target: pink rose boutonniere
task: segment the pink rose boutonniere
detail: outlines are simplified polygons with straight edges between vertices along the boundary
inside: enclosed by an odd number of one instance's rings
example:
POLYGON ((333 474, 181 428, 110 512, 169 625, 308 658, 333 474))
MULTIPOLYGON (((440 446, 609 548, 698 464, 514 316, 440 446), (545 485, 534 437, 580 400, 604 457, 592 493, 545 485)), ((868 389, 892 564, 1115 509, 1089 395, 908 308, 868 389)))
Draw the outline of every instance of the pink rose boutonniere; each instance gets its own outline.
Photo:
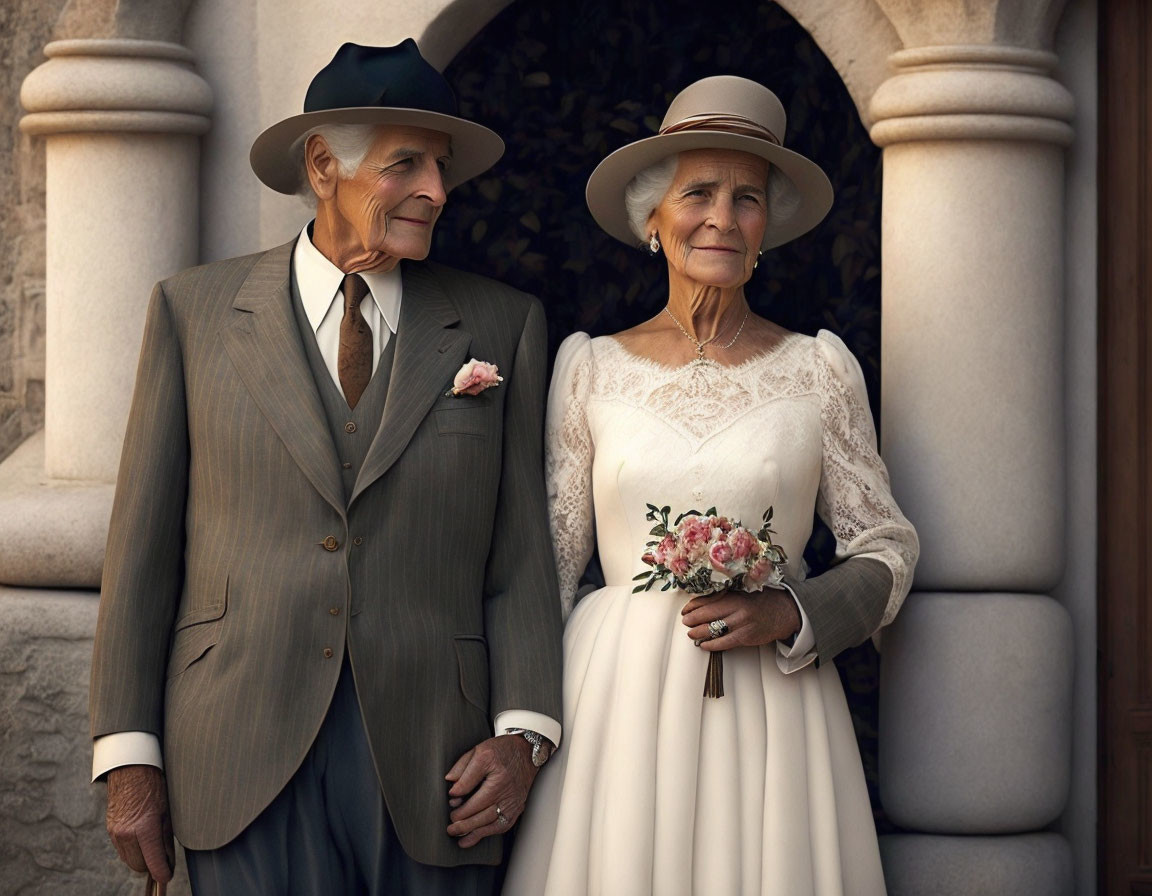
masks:
POLYGON ((474 358, 461 367, 454 378, 452 388, 446 395, 458 397, 462 395, 475 396, 485 390, 499 385, 504 380, 498 373, 498 367, 493 364, 481 361, 474 358))

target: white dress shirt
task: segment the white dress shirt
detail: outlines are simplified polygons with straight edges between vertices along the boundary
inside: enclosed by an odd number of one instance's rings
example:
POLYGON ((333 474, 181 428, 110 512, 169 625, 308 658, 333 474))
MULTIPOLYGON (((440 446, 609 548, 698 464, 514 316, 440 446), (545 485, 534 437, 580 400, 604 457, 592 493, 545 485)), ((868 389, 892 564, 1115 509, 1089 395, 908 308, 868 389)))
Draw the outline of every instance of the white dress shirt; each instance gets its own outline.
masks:
MULTIPOLYGON (((335 385, 343 396, 338 374, 339 330, 344 311, 341 287, 345 275, 311 243, 308 224, 300 233, 293 255, 293 274, 305 313, 313 329, 319 349, 335 385)), ((388 273, 360 273, 370 291, 361 301, 360 312, 372 332, 372 370, 374 374, 382 352, 397 329, 402 299, 402 283, 400 270, 398 266, 388 273)))
POLYGON ((777 640, 777 665, 783 673, 789 674, 805 667, 816 660, 815 641, 814 633, 808 618, 793 589, 786 584, 782 584, 783 589, 791 595, 797 607, 801 621, 801 625, 791 646, 777 640))
MULTIPOLYGON (((293 255, 293 276, 306 315, 314 331, 318 346, 334 383, 343 396, 338 373, 339 332, 343 311, 342 281, 345 275, 311 243, 309 223, 300 233, 293 255)), ((361 273, 370 291, 362 300, 360 310, 373 335, 373 373, 375 373, 382 352, 397 328, 402 300, 402 278, 399 266, 387 273, 361 273)), ((129 764, 144 764, 164 768, 158 737, 147 732, 125 731, 101 736, 94 740, 92 779, 97 779, 112 769, 129 764)), ((561 738, 561 724, 545 715, 530 710, 506 710, 496 716, 494 728, 497 735, 513 728, 536 731, 558 746, 561 738)))

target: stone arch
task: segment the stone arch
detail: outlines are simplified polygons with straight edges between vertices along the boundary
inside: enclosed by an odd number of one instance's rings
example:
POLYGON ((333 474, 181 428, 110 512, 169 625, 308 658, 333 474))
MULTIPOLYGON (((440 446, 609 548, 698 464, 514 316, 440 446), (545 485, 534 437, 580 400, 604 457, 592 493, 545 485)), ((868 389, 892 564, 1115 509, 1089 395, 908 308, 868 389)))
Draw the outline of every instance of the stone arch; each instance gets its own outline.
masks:
POLYGON ((489 21, 514 0, 451 0, 427 26, 418 40, 423 55, 438 69, 443 70, 466 44, 487 25, 489 21))
MULTIPOLYGON (((595 163, 617 147, 655 131, 671 97, 689 82, 709 74, 730 73, 758 79, 779 93, 791 118, 784 143, 823 164, 841 196, 829 218, 809 235, 764 255, 747 292, 753 308, 788 328, 812 334, 824 326, 843 336, 864 365, 875 410, 879 404, 879 314, 880 150, 870 141, 861 116, 862 98, 846 90, 842 74, 782 4, 744 0, 713 0, 709 21, 728 21, 717 33, 702 32, 687 0, 667 0, 659 10, 620 14, 613 3, 585 3, 577 13, 535 0, 493 1, 499 7, 466 43, 459 35, 469 11, 456 2, 425 30, 425 51, 437 54, 457 92, 462 114, 497 129, 509 144, 505 158, 490 172, 458 188, 436 227, 434 258, 506 281, 541 297, 547 307, 552 349, 569 333, 581 330, 597 335, 623 329, 658 311, 666 296, 664 265, 602 234, 584 208, 583 186, 595 163), (662 34, 667 65, 662 71, 653 56, 634 52, 652 34, 662 34), (448 36, 460 47, 445 65, 448 36), (675 29, 663 23, 682 17, 675 29)), ((877 766, 876 653, 869 643, 838 660, 859 732, 866 769, 877 766)), ((831 543, 826 534, 806 556, 817 571, 829 564, 831 543)))
POLYGON ((780 6, 787 10, 808 33, 835 67, 854 101, 865 127, 870 129, 872 122, 870 108, 871 96, 889 75, 888 56, 902 48, 902 42, 893 25, 876 0, 779 0, 780 6))
MULTIPOLYGON (((889 74, 887 63, 889 55, 902 47, 901 40, 892 24, 875 0, 779 0, 779 4, 806 30, 836 68, 855 103, 865 127, 870 127, 869 103, 872 95, 889 74)), ((473 36, 514 0, 451 0, 428 25, 419 40, 424 55, 442 71, 473 36)))

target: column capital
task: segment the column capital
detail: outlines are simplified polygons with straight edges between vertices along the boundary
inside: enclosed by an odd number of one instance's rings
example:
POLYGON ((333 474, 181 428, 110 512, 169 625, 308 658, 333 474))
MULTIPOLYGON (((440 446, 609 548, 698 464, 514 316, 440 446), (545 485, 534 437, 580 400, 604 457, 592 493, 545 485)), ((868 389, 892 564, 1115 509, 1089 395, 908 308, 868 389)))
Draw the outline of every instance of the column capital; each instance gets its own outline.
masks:
POLYGON ((1051 47, 1057 25, 1062 15, 1067 0, 875 0, 896 31, 905 48, 933 46, 968 45, 989 45, 1035 49, 1046 49, 1051 47))
POLYGON ((904 142, 938 140, 992 140, 1029 141, 1067 145, 1072 141, 1073 98, 1069 92, 1051 77, 1058 58, 1052 53, 1040 50, 989 44, 927 46, 895 52, 888 61, 897 72, 880 86, 871 100, 870 115, 873 122, 869 136, 881 147, 904 142))
POLYGON ((192 69, 193 53, 178 44, 159 41, 116 38, 112 39, 78 39, 54 41, 44 48, 48 60, 28 75, 21 88, 21 101, 27 113, 20 121, 21 130, 32 135, 93 132, 144 132, 200 135, 208 130, 213 100, 211 86, 192 69))

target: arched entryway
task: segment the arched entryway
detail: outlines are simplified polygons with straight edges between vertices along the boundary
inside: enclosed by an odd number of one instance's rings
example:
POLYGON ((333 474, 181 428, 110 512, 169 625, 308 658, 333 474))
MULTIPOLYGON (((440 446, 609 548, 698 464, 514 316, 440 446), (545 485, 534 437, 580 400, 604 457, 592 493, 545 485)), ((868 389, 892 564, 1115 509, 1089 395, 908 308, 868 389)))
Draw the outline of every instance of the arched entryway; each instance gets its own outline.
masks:
MULTIPOLYGON (((497 129, 508 143, 506 155, 491 172, 457 189, 438 224, 434 254, 441 261, 493 276, 539 296, 548 311, 551 350, 571 332, 582 330, 594 335, 616 332, 658 313, 666 300, 665 266, 603 234, 586 210, 583 187, 601 158, 624 144, 655 133, 669 101, 683 86, 711 74, 736 74, 762 82, 778 93, 789 115, 785 145, 818 161, 830 175, 837 198, 829 217, 811 233, 765 255, 746 291, 754 310, 788 328, 810 334, 827 327, 845 339, 863 365, 875 417, 879 420, 880 334, 880 150, 872 143, 841 77, 804 28, 776 3, 722 0, 706 5, 676 0, 658 6, 599 1, 560 7, 542 0, 518 0, 502 10, 463 47, 444 70, 458 92, 462 113, 497 129)), ((881 829, 886 828, 876 795, 878 654, 868 643, 836 660, 847 692, 881 829)), ((829 563, 832 541, 821 525, 806 556, 817 572, 829 563)))

